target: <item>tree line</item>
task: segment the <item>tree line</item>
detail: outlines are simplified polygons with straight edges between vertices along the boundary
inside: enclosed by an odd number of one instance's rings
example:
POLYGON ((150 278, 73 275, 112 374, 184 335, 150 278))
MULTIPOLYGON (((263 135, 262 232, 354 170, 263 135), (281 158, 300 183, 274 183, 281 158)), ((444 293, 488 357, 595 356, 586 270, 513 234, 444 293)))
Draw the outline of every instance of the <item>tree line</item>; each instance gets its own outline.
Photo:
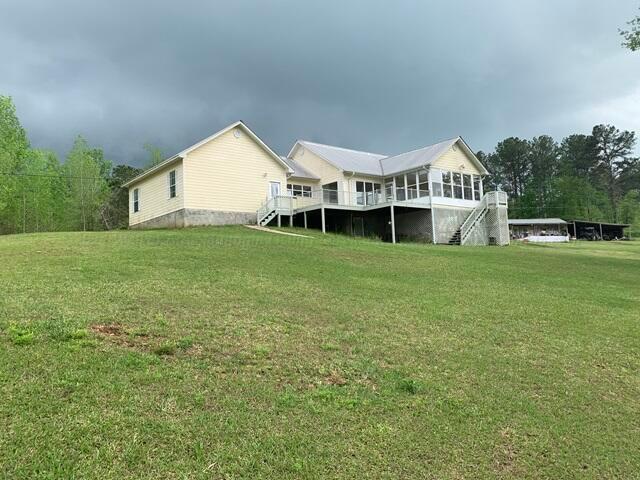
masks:
MULTIPOLYGON (((25 131, 18 119, 14 105, 10 97, 0 96, 0 234, 30 232, 88 230, 106 230, 124 228, 128 225, 128 191, 121 185, 138 174, 143 170, 126 165, 114 165, 104 157, 103 149, 90 146, 84 138, 78 135, 64 162, 60 161, 54 152, 32 148, 25 131)), ((150 155, 149 166, 160 161, 162 156, 158 149, 149 145, 144 145, 150 155)))
POLYGON ((478 152, 478 157, 492 174, 487 179, 487 187, 507 191, 509 198, 509 215, 513 218, 544 218, 555 217, 629 223, 640 221, 640 163, 633 155, 636 144, 635 132, 623 131, 609 125, 598 125, 593 127, 591 134, 571 134, 558 143, 549 135, 541 135, 530 140, 511 137, 499 142, 492 153, 478 152))
MULTIPOLYGON (((633 156, 636 140, 635 132, 621 131, 610 125, 596 125, 590 134, 573 134, 557 143, 551 136, 543 135, 530 140, 511 137, 499 142, 492 153, 480 152, 476 154, 492 174, 485 179, 485 190, 496 189, 507 191, 509 198, 509 215, 513 218, 554 217, 640 224, 640 162, 633 156)), ((0 233, 84 230, 106 230, 128 227, 128 191, 121 186, 143 170, 125 165, 114 166, 105 157, 102 149, 91 146, 79 135, 62 163, 54 152, 32 148, 10 97, 0 96, 0 233)), ((149 152, 148 167, 161 161, 163 157, 160 150, 148 144, 143 147, 149 152)))

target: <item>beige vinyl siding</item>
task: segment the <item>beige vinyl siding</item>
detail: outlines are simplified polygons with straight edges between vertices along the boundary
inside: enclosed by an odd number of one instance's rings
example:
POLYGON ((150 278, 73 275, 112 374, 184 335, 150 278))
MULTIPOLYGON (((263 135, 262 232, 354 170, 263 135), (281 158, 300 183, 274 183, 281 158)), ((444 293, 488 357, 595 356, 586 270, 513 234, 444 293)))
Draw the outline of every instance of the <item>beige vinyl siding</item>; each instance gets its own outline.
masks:
POLYGON ((481 173, 471 159, 462 149, 459 145, 455 145, 452 147, 433 163, 433 166, 440 169, 473 174, 479 174, 481 173), (464 165, 464 170, 459 166, 464 165))
POLYGON ((184 181, 182 160, 160 170, 136 183, 129 186, 129 225, 134 225, 178 210, 184 208, 184 181), (169 199, 169 171, 176 170, 176 197, 169 199), (139 189, 139 204, 140 210, 134 214, 133 193, 136 188, 139 189))
POLYGON ((328 162, 311 151, 299 145, 298 146, 293 155, 293 159, 312 173, 320 178, 319 185, 335 182, 335 181, 339 182, 339 188, 343 188, 344 177, 342 171, 332 165, 328 162))
POLYGON ((184 161, 186 173, 185 184, 185 208, 232 212, 248 212, 255 213, 267 198, 271 181, 280 182, 280 192, 286 195, 286 167, 270 155, 242 129, 234 129, 225 133, 187 154, 184 161), (241 132, 239 137, 234 136, 234 130, 241 132))
POLYGON ((319 188, 320 183, 319 180, 313 180, 306 178, 301 178, 293 176, 292 176, 287 179, 287 183, 308 186, 312 186, 315 190, 315 188, 319 188))

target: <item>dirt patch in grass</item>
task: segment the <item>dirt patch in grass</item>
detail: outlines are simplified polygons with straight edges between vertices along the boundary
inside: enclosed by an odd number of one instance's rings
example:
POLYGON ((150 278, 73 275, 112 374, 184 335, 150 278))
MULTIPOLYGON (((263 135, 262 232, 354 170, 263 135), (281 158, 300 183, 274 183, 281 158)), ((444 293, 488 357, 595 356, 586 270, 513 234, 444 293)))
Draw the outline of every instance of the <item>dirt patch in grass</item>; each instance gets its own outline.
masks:
POLYGON ((130 334, 130 333, 122 324, 102 324, 92 325, 90 328, 96 335, 117 345, 136 349, 144 351, 148 351, 151 347, 151 343, 149 341, 149 335, 130 334))
POLYGON ((518 470, 517 467, 517 461, 518 451, 515 445, 515 432, 510 428, 506 428, 500 431, 500 439, 494 453, 494 470, 500 475, 516 475, 518 470))
POLYGON ((333 371, 330 375, 326 377, 324 383, 326 384, 338 386, 342 386, 347 384, 347 380, 338 372, 337 371, 333 371))
POLYGON ((112 324, 104 325, 100 324, 91 326, 91 330, 98 334, 110 336, 119 336, 127 334, 124 329, 121 325, 116 324, 112 324))

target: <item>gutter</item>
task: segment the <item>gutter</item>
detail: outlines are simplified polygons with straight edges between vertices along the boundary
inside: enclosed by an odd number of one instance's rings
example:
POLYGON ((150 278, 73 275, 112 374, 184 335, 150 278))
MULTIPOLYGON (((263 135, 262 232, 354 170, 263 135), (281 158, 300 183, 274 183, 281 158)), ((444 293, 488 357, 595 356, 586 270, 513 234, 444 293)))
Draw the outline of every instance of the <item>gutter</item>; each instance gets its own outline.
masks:
POLYGON ((185 159, 179 154, 171 157, 148 169, 132 179, 124 183, 121 187, 128 187, 133 184, 145 178, 152 173, 158 171, 164 167, 169 165, 176 161, 185 159))

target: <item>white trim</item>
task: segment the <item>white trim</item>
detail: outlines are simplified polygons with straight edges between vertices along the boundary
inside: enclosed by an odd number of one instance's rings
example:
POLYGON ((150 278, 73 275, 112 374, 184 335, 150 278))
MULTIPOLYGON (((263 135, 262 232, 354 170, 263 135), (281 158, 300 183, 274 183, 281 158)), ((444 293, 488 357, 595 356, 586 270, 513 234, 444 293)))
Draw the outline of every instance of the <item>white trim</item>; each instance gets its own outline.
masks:
POLYGON ((229 131, 237 127, 240 127, 270 155, 282 165, 286 168, 287 172, 292 174, 295 171, 292 169, 269 147, 248 127, 241 121, 237 121, 221 130, 195 144, 189 147, 178 154, 180 156, 184 156, 205 144, 211 141, 229 131))
POLYGON ((130 180, 126 182, 121 186, 128 187, 140 180, 161 169, 179 160, 184 159, 179 154, 173 156, 154 166, 143 172, 137 176, 130 180))
MULTIPOLYGON (((346 173, 343 169, 322 155, 313 150, 309 149, 312 153, 321 159, 325 161, 335 168, 341 172, 346 173)), ((287 156, 289 158, 293 158, 292 154, 296 147, 309 148, 301 142, 312 143, 301 140, 297 140, 296 142, 287 156)))
POLYGON ((466 153, 470 156, 473 162, 475 162, 480 171, 480 175, 488 175, 489 173, 484 166, 479 160, 474 153, 461 136, 458 136, 456 142, 461 144, 466 153))
POLYGON ((127 187, 147 177, 156 171, 179 159, 184 159, 186 155, 203 145, 215 139, 233 129, 237 127, 241 128, 264 150, 280 164, 284 167, 289 174, 293 174, 294 170, 290 167, 248 127, 241 121, 237 121, 221 130, 189 147, 175 155, 155 166, 142 173, 136 177, 123 184, 123 187, 127 187))

